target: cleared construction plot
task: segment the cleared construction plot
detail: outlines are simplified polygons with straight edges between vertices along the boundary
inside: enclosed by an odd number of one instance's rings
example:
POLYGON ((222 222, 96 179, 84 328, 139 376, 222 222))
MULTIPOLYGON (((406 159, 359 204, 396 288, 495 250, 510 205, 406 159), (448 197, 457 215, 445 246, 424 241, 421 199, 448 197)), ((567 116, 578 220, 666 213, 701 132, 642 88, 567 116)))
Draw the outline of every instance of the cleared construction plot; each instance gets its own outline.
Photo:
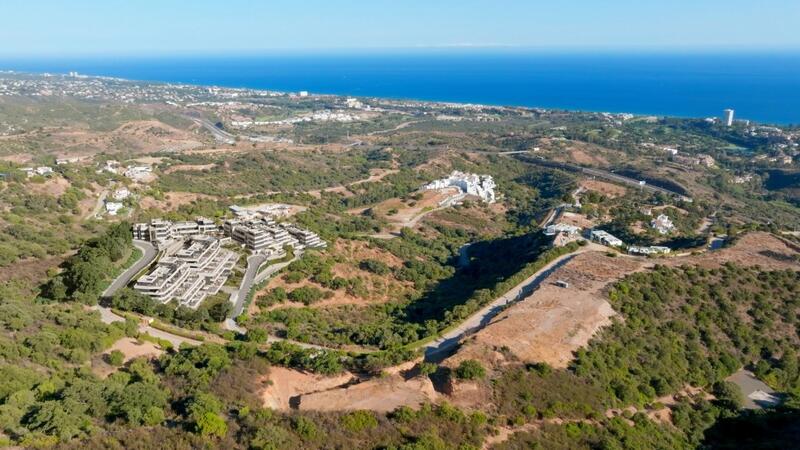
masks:
MULTIPOLYGON (((634 272, 647 269, 656 263, 652 260, 622 256, 610 257, 602 252, 588 252, 579 255, 552 273, 542 282, 541 287, 526 298, 495 317, 487 326, 466 340, 459 351, 444 363, 449 366, 454 366, 464 359, 478 359, 490 365, 500 365, 510 357, 526 362, 544 362, 556 367, 566 367, 573 357, 573 352, 586 345, 599 328, 609 324, 616 313, 606 299, 606 290, 613 283, 634 272), (558 281, 567 282, 569 287, 560 287, 558 281)), ((757 265, 770 270, 800 268, 797 257, 800 251, 797 247, 768 233, 754 232, 743 236, 731 247, 694 256, 658 259, 658 263, 671 266, 696 265, 707 268, 717 267, 728 262, 748 266, 757 265)))

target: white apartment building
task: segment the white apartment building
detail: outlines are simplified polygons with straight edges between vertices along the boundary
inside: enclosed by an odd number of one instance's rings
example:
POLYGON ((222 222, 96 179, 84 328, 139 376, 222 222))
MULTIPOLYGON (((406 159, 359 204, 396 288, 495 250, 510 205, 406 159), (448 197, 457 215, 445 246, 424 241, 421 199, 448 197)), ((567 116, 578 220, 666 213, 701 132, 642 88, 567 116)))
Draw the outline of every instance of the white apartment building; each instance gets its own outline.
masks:
POLYGON ((150 296, 161 303, 166 303, 174 300, 179 304, 195 309, 209 296, 217 293, 228 278, 238 258, 234 252, 221 248, 220 241, 216 237, 198 235, 186 240, 168 256, 161 258, 153 270, 138 280, 134 286, 136 290, 150 296))
POLYGON ((580 227, 575 226, 563 223, 558 223, 547 226, 544 231, 544 234, 548 236, 554 236, 559 233, 565 233, 569 235, 573 235, 577 234, 581 231, 580 227))
POLYGON ((223 232, 235 241, 243 245, 252 252, 277 252, 282 251, 283 247, 288 245, 298 249, 307 248, 324 248, 328 245, 315 233, 290 224, 283 224, 279 225, 272 219, 268 217, 263 217, 259 219, 245 220, 228 220, 223 225, 223 232))
POLYGON ((734 121, 734 115, 735 113, 733 109, 725 109, 723 112, 723 123, 728 127, 732 126, 734 121))
POLYGON ((211 219, 199 217, 194 221, 185 221, 173 222, 161 219, 153 219, 148 223, 138 223, 133 226, 133 235, 134 239, 149 241, 161 245, 171 240, 187 238, 195 235, 208 234, 214 233, 218 231, 218 226, 211 219))
POLYGON ((106 202, 105 203, 105 208, 107 213, 112 216, 116 216, 120 210, 124 208, 123 204, 119 202, 112 202, 108 201, 106 202))
POLYGON ((662 254, 667 254, 671 252, 671 250, 669 247, 661 246, 628 246, 628 253, 633 254, 647 255, 662 254))
POLYGON ((497 200, 494 189, 496 185, 493 179, 490 175, 481 175, 464 173, 459 171, 453 171, 449 177, 431 182, 422 188, 426 190, 437 190, 455 187, 461 190, 463 194, 476 196, 487 203, 493 203, 497 200))
POLYGON ((601 230, 591 230, 589 234, 590 240, 598 242, 604 245, 615 247, 620 247, 624 245, 623 241, 609 233, 605 231, 601 230))
POLYGON ((131 193, 128 189, 123 187, 115 190, 112 195, 112 198, 117 201, 121 201, 126 199, 130 197, 131 193))

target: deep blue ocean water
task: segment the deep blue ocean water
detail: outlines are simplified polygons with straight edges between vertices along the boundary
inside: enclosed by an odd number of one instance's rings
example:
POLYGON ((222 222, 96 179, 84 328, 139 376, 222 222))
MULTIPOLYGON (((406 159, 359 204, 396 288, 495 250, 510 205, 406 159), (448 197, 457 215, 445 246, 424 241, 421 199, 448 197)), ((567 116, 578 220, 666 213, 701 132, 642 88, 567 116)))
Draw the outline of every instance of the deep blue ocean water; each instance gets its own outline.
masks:
POLYGON ((305 90, 316 93, 524 106, 592 111, 624 112, 687 117, 719 116, 726 107, 736 109, 736 117, 772 123, 800 123, 800 53, 656 54, 566 54, 501 51, 421 51, 380 54, 272 54, 266 55, 90 58, 76 59, 0 60, 0 70, 64 73, 75 70, 83 74, 111 76, 130 79, 290 91, 305 90))

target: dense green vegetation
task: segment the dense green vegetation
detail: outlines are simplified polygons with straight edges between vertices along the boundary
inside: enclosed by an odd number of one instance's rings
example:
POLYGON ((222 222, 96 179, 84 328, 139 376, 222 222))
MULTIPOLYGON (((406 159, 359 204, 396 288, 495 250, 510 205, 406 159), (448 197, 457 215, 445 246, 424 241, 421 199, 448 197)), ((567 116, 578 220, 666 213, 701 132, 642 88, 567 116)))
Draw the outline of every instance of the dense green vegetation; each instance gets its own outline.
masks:
POLYGON ((42 294, 46 298, 59 301, 70 299, 75 299, 88 304, 94 304, 102 291, 121 270, 120 266, 126 259, 132 251, 130 224, 125 221, 111 226, 102 236, 89 240, 80 248, 76 254, 65 261, 62 273, 52 279, 43 287, 42 294))
POLYGON ((756 268, 745 268, 727 264, 718 269, 704 269, 697 267, 670 268, 659 266, 652 272, 632 275, 616 285, 609 295, 611 303, 626 318, 607 329, 585 349, 579 350, 572 368, 577 375, 593 379, 620 404, 643 404, 658 396, 678 391, 686 385, 707 386, 731 374, 743 365, 760 364, 765 372, 776 370, 773 380, 777 388, 800 392, 800 382, 796 349, 798 344, 798 310, 800 304, 800 280, 796 271, 761 272, 756 268))

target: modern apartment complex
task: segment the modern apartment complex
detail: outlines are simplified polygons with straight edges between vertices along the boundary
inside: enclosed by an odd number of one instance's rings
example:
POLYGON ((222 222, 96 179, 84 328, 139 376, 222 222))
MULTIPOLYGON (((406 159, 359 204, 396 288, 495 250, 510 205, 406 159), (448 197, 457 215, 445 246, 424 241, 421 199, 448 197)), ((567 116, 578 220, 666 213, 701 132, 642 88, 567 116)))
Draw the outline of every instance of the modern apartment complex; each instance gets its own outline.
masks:
POLYGON ((280 252, 287 244, 297 249, 310 248, 324 248, 328 245, 315 233, 287 223, 278 224, 272 219, 268 217, 263 217, 258 219, 244 220, 227 220, 223 225, 223 232, 235 241, 243 245, 252 252, 280 252))
POLYGON ((193 309, 198 307, 207 296, 216 294, 224 284, 236 262, 238 255, 231 251, 221 248, 220 240, 211 236, 195 235, 185 241, 171 253, 161 259, 151 271, 136 282, 134 289, 147 295, 162 303, 173 301, 193 309))
POLYGON ((173 222, 161 219, 154 219, 147 223, 138 223, 133 226, 133 235, 134 239, 149 241, 154 243, 160 246, 172 240, 183 239, 196 235, 209 234, 219 231, 217 225, 210 219, 200 217, 193 221, 185 221, 173 222))

